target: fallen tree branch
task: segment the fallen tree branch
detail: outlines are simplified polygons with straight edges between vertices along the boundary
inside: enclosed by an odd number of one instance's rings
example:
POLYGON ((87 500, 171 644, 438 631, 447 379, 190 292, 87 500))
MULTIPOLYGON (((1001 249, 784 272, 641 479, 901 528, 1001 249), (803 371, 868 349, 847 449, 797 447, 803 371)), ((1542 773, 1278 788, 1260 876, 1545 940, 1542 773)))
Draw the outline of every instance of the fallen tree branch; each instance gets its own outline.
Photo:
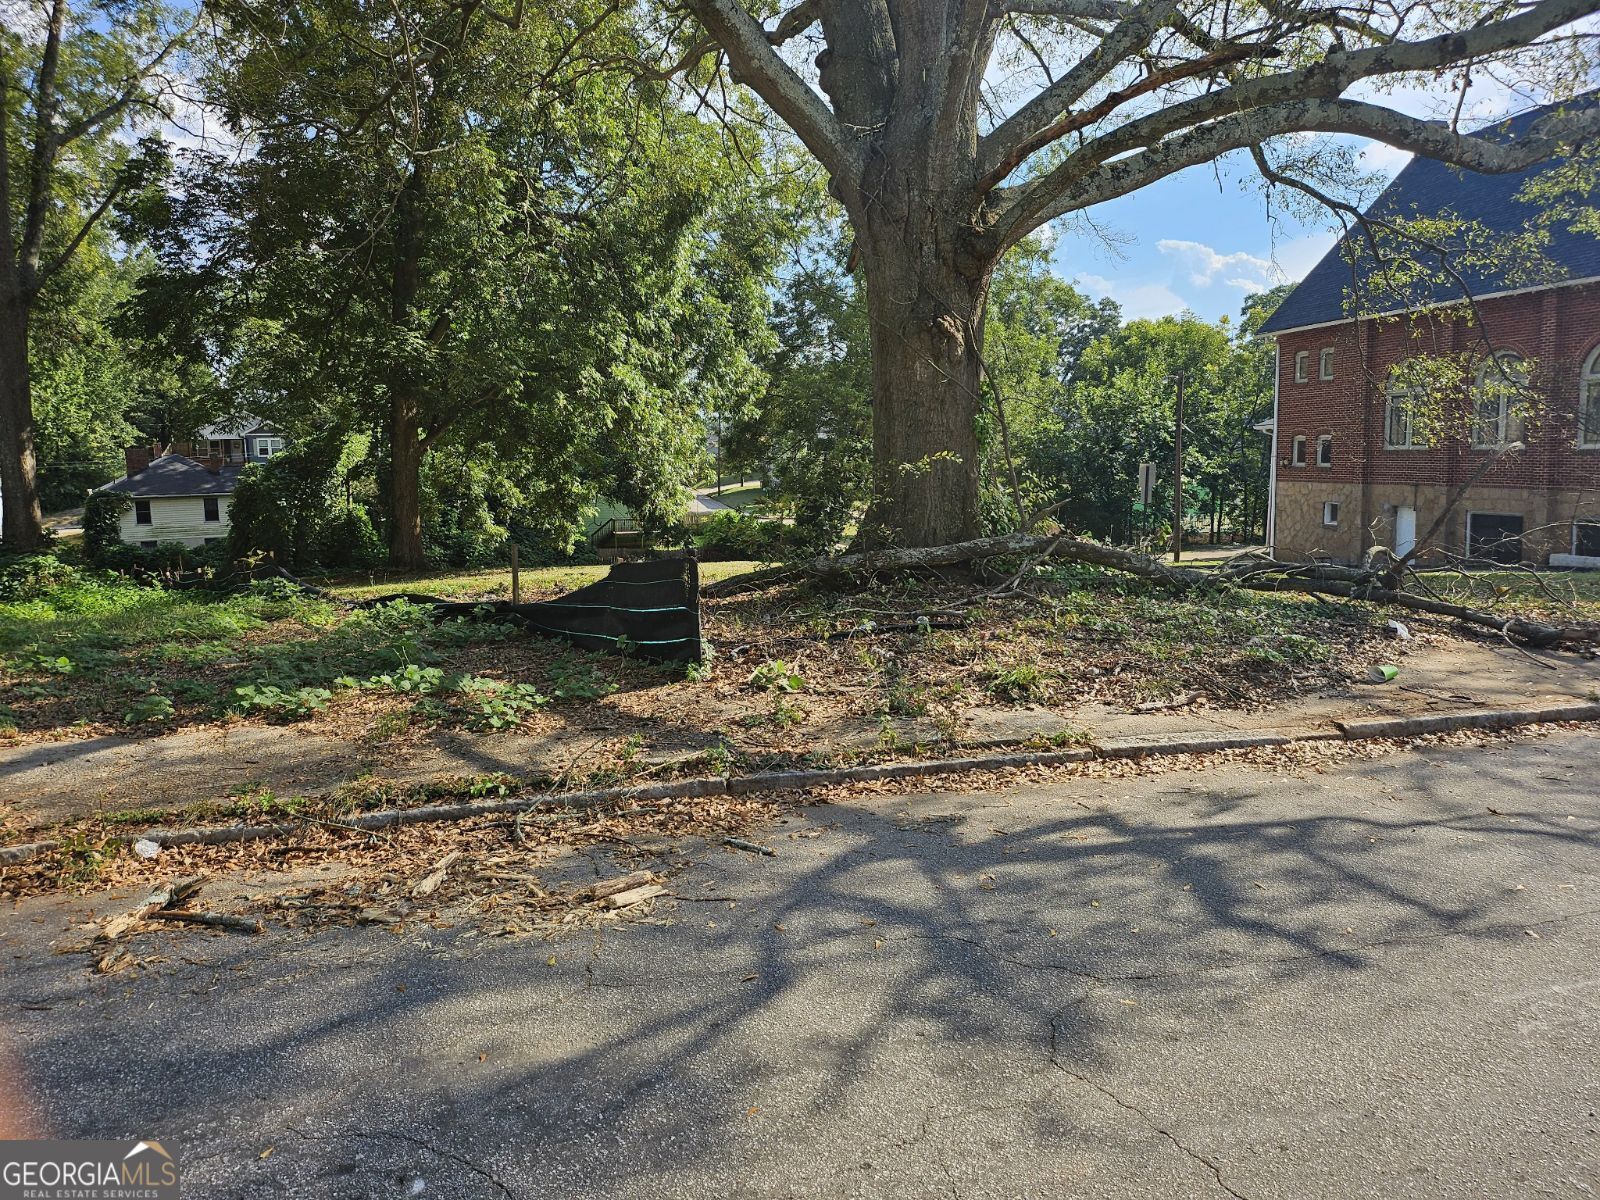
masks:
POLYGON ((1066 535, 1014 533, 937 547, 892 549, 824 557, 732 577, 704 588, 705 595, 719 597, 752 591, 803 578, 833 581, 873 574, 957 565, 1005 556, 1081 562, 1138 576, 1178 591, 1233 586, 1262 591, 1291 591, 1387 604, 1460 620, 1536 646, 1600 644, 1600 623, 1550 624, 1516 616, 1508 617, 1402 591, 1392 585, 1387 572, 1335 564, 1283 562, 1263 556, 1242 556, 1213 570, 1169 566, 1142 554, 1066 535))

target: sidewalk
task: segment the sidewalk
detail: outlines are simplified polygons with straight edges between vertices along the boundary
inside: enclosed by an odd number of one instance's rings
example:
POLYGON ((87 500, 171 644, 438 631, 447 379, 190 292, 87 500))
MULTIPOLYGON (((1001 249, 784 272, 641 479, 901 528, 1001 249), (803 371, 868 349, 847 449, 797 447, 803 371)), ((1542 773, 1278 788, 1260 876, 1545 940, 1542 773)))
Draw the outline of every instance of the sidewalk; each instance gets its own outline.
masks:
MULTIPOLYGON (((736 727, 713 733, 657 722, 631 722, 618 711, 608 725, 562 726, 546 732, 481 735, 440 731, 409 745, 378 744, 285 726, 242 724, 201 727, 146 740, 100 737, 0 748, 0 807, 14 832, 61 819, 142 808, 174 809, 214 803, 252 789, 267 789, 277 797, 322 794, 363 775, 406 786, 492 775, 565 774, 582 767, 586 754, 637 739, 637 762, 661 766, 725 741, 733 749, 760 755, 762 748, 736 727)), ((926 758, 1031 744, 1042 746, 1259 731, 1329 731, 1336 720, 1520 707, 1600 698, 1600 663, 1556 653, 1527 653, 1486 643, 1453 643, 1443 647, 1394 650, 1400 674, 1392 684, 1356 684, 1311 697, 1248 711, 1199 704, 1144 713, 1105 705, 988 707, 965 710, 953 732, 928 718, 852 718, 808 727, 809 742, 832 757, 880 758, 890 751, 926 758)))

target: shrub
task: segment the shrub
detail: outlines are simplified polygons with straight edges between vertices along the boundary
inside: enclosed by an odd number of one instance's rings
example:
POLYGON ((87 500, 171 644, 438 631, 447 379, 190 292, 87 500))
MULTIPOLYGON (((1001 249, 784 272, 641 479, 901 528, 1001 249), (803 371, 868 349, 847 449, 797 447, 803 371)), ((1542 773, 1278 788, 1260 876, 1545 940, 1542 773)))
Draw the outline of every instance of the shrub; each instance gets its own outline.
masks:
POLYGON ((123 547, 120 535, 120 522, 123 515, 133 504, 132 496, 122 492, 93 491, 85 499, 83 523, 85 551, 91 562, 99 563, 110 553, 123 547))
POLYGON ((386 551, 366 509, 355 504, 338 509, 321 527, 317 536, 317 557, 321 565, 329 567, 362 568, 374 566, 384 561, 386 551))
POLYGON ((742 558, 765 560, 780 558, 795 547, 795 538, 787 526, 775 521, 766 521, 736 510, 716 513, 698 526, 696 533, 696 544, 702 547, 723 550, 742 558))
POLYGON ((0 557, 0 602, 12 602, 40 598, 59 588, 82 581, 83 571, 51 553, 31 554, 7 555, 0 557))

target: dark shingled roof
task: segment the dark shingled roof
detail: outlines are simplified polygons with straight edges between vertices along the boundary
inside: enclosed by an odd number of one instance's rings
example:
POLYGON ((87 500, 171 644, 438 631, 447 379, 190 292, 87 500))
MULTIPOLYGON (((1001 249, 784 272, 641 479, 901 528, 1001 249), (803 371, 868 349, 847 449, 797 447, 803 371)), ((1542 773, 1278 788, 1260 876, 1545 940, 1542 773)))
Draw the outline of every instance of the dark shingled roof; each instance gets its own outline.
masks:
POLYGON ((216 475, 194 459, 176 454, 167 454, 155 459, 149 466, 134 475, 118 478, 96 490, 125 493, 139 499, 223 495, 231 494, 235 489, 240 470, 239 466, 224 466, 216 475))
MULTIPOLYGON (((1523 185, 1558 165, 1560 159, 1511 175, 1483 175, 1429 159, 1413 158, 1368 209, 1368 215, 1398 217, 1452 213, 1497 235, 1523 231, 1537 214, 1537 207, 1516 197, 1523 185)), ((1275 333, 1338 321, 1351 315, 1346 307, 1353 272, 1344 252, 1348 237, 1329 251, 1262 326, 1262 333, 1275 333)), ((1600 238, 1568 229, 1569 222, 1555 221, 1548 225, 1549 241, 1542 252, 1556 270, 1547 286, 1600 276, 1600 238)), ((1443 276, 1423 284, 1414 294, 1413 308, 1461 300, 1460 285, 1443 276)), ((1461 271, 1473 294, 1481 296, 1528 285, 1503 280, 1491 266, 1461 271)), ((1525 135, 1533 122, 1559 106, 1548 106, 1527 112, 1481 132, 1483 136, 1512 140, 1525 135)), ((1364 282, 1371 270, 1371 258, 1363 251, 1356 266, 1364 282)), ((1565 107, 1586 106, 1597 102, 1597 93, 1590 93, 1565 107)), ((1357 247, 1365 246, 1356 232, 1357 247)))

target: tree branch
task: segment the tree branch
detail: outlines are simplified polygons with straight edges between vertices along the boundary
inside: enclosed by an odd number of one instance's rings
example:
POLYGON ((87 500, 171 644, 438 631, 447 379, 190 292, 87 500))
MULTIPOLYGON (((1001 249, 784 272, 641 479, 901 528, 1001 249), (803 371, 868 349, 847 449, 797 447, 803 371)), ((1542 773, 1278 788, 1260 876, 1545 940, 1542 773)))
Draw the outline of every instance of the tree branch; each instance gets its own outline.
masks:
MULTIPOLYGON (((1133 120, 1081 147, 1054 169, 1026 183, 992 192, 999 243, 1009 246, 1043 221, 1125 193, 1119 181, 1137 175, 1135 188, 1168 173, 1269 136, 1295 131, 1357 133, 1432 157, 1487 172, 1522 169, 1550 153, 1556 140, 1545 141, 1539 153, 1506 167, 1489 164, 1514 159, 1510 146, 1497 155, 1489 143, 1378 106, 1337 99, 1360 79, 1432 70, 1520 47, 1593 11, 1593 0, 1536 0, 1510 18, 1420 40, 1330 52, 1310 66, 1237 82, 1133 120), (1316 114, 1331 124, 1294 126, 1279 120, 1294 111, 1296 102, 1322 103, 1316 114), (1109 179, 1082 186, 1091 170, 1115 159, 1109 179), (1139 157, 1150 170, 1131 171, 1119 156, 1143 150, 1139 157), (1213 153, 1194 156, 1168 147, 1198 148, 1209 136, 1213 153), (1233 133, 1246 127, 1239 122, 1258 122, 1254 138, 1239 142, 1233 133), (1182 164, 1164 168, 1164 159, 1182 164)), ((1025 140, 1027 129, 1015 125, 1004 140, 992 142, 991 156, 997 170, 1007 148, 1025 140)), ((1033 120, 1048 110, 1034 108, 1033 120)))
POLYGON ((735 0, 686 0, 687 5, 727 53, 736 79, 755 90, 791 128, 840 185, 854 188, 858 175, 858 153, 850 136, 823 100, 778 55, 761 25, 735 0))
POLYGON ((1142 151, 1105 163, 1105 139, 1088 144, 1037 181, 1014 189, 1000 189, 993 235, 1002 247, 1009 247, 1039 224, 1137 190, 1175 172, 1273 137, 1295 132, 1339 133, 1366 137, 1427 157, 1488 175, 1521 171, 1552 156, 1565 144, 1585 141, 1600 134, 1600 107, 1573 114, 1555 114, 1536 123, 1525 138, 1510 143, 1457 133, 1440 123, 1424 121, 1381 106, 1352 100, 1303 100, 1229 116, 1170 137, 1142 151))

